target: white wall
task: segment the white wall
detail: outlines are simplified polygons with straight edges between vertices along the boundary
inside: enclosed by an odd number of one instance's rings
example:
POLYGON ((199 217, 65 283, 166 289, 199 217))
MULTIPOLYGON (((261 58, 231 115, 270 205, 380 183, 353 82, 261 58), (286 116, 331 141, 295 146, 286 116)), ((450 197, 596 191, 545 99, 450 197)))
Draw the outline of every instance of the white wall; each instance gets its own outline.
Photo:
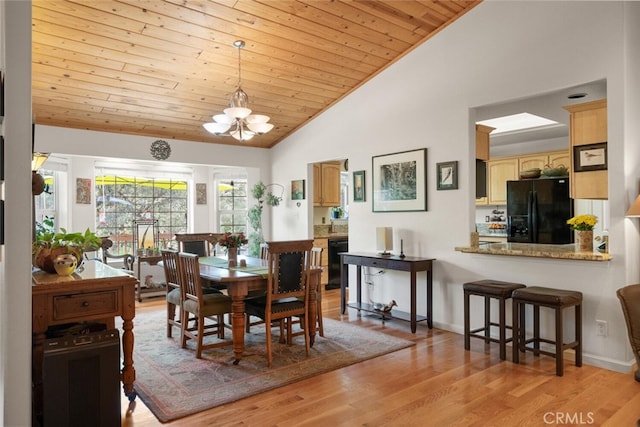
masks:
MULTIPOLYGON (((350 251, 375 251, 374 228, 380 226, 393 226, 396 244, 403 238, 405 254, 436 258, 434 276, 434 314, 436 326, 458 332, 463 331, 462 282, 484 278, 492 278, 582 291, 584 295, 583 319, 585 362, 618 370, 629 370, 631 360, 625 327, 615 292, 618 287, 638 280, 637 274, 627 274, 625 270, 630 262, 627 258, 627 239, 638 240, 637 230, 631 230, 623 215, 631 197, 637 194, 638 156, 625 156, 625 152, 636 142, 626 135, 625 114, 638 114, 638 108, 625 95, 634 93, 624 88, 632 78, 637 89, 638 72, 625 74, 625 55, 637 67, 637 30, 625 29, 640 22, 636 4, 617 2, 483 2, 469 13, 273 149, 272 174, 276 182, 309 177, 307 164, 323 158, 349 158, 350 170, 366 170, 367 203, 351 205, 349 231, 350 251), (609 114, 609 150, 610 236, 613 261, 605 263, 463 254, 455 251, 453 247, 466 245, 475 220, 473 161, 475 153, 472 108, 530 96, 596 80, 607 78, 609 114), (428 211, 417 213, 372 213, 371 208, 371 156, 422 148, 428 148, 428 211), (435 163, 458 159, 460 168, 459 191, 435 191, 435 163), (609 337, 595 337, 595 319, 608 321, 609 337)), ((274 213, 274 238, 303 237, 309 228, 304 216, 290 205, 274 213)), ((389 272, 376 280, 376 297, 385 302, 393 297, 405 311, 409 303, 408 287, 400 285, 409 279, 401 273, 389 272)), ((419 291, 419 311, 425 313, 424 288, 419 291)))

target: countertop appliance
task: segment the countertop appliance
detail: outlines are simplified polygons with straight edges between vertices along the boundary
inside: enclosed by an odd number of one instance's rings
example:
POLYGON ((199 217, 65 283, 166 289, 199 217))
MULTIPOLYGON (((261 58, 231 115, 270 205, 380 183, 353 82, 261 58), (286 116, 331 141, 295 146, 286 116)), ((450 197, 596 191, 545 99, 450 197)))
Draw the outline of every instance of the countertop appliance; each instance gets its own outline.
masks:
POLYGON ((573 201, 569 195, 569 178, 553 178, 549 179, 536 179, 513 181, 507 181, 507 242, 558 244, 568 244, 574 241, 573 232, 566 222, 573 216, 573 201))
POLYGON ((328 289, 333 289, 340 288, 341 261, 340 259, 339 252, 348 252, 348 238, 342 238, 338 239, 328 239, 328 282, 325 288, 328 289))

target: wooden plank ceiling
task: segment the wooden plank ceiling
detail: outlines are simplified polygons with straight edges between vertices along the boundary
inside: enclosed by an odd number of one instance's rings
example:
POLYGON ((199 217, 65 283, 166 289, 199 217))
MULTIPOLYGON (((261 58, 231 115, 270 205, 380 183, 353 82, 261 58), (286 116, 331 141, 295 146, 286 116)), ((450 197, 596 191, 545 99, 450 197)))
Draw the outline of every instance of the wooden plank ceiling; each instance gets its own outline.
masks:
POLYGON ((369 0, 118 0, 33 0, 33 114, 37 124, 174 139, 269 148, 474 7, 480 0, 431 1, 369 0), (241 143, 230 137, 217 137, 206 132, 202 125, 228 106, 230 97, 238 82, 238 50, 232 46, 235 40, 245 40, 246 46, 241 52, 242 88, 249 96, 249 106, 255 113, 270 116, 275 127, 271 132, 241 143))

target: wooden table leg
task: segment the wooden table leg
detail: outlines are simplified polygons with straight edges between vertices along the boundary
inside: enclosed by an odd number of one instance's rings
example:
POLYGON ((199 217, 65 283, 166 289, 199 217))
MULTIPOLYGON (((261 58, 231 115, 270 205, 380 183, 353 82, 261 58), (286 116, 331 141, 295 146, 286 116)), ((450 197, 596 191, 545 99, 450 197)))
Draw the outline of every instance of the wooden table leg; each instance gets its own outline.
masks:
POLYGON ((228 287, 228 293, 232 299, 232 330, 234 354, 235 358, 233 364, 237 365, 242 358, 244 349, 245 317, 245 304, 244 299, 248 293, 248 287, 246 282, 238 282, 228 287))
POLYGON ((135 369, 133 365, 133 351, 134 345, 133 322, 135 315, 135 289, 132 287, 126 287, 123 292, 125 292, 123 312, 121 316, 123 323, 122 350, 123 348, 123 366, 121 376, 124 392, 130 401, 134 401, 136 397, 133 385, 135 380, 135 369))

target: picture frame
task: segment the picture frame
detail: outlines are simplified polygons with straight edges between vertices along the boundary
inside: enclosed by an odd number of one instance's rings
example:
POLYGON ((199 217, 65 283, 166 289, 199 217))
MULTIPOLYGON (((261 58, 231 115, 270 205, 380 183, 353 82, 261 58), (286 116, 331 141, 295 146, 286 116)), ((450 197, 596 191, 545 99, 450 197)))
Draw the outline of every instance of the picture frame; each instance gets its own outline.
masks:
POLYGON ((608 166, 607 149, 607 141, 599 143, 575 146, 573 148, 574 168, 574 172, 579 172, 603 170, 607 170, 608 166))
POLYGON ((291 183, 291 200, 304 200, 306 195, 305 194, 305 181, 306 180, 303 179, 299 180, 292 180, 291 183))
POLYGON ((158 247, 159 241, 159 235, 158 220, 134 220, 133 229, 134 242, 136 250, 141 249, 154 248, 158 247))
POLYGON ((196 197, 196 204, 199 205, 206 205, 207 203, 207 190, 206 183, 196 183, 195 185, 196 197))
POLYGON ((91 204, 92 184, 92 180, 89 178, 76 178, 76 204, 91 204))
POLYGON ((436 170, 437 190, 449 190, 458 189, 458 161, 451 161, 447 162, 436 163, 436 170))
POLYGON ((427 211, 427 148, 414 150, 376 156, 372 156, 372 212, 394 212, 427 211))
POLYGON ((365 173, 364 169, 359 171, 353 171, 353 202, 365 202, 366 198, 366 192, 365 173))

